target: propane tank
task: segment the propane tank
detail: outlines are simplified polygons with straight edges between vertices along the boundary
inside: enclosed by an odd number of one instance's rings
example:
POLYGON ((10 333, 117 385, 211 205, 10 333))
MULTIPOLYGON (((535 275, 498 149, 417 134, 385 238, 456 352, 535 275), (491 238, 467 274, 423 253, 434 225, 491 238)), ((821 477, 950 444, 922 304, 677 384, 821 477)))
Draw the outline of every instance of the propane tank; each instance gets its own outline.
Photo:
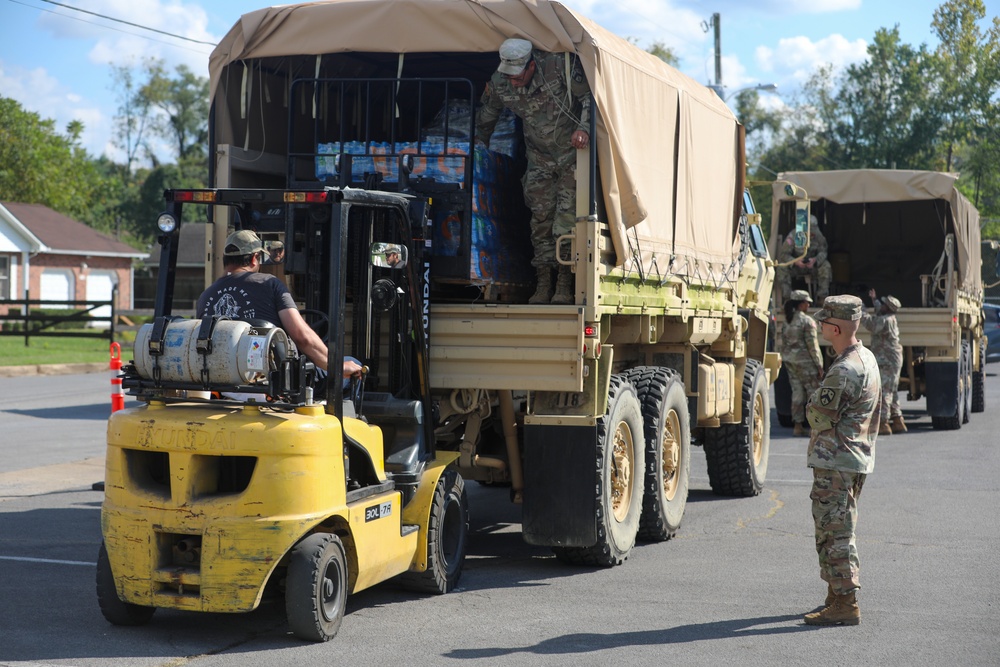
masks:
POLYGON ((221 320, 216 323, 211 336, 211 351, 204 355, 198 351, 197 340, 202 320, 177 320, 168 323, 165 332, 162 354, 157 358, 150 354, 148 347, 154 324, 145 324, 138 330, 134 346, 134 363, 140 377, 153 380, 154 368, 158 366, 160 382, 204 383, 203 370, 207 368, 207 383, 228 385, 249 384, 266 379, 272 364, 297 353, 293 342, 289 340, 283 329, 271 326, 259 327, 242 321, 221 320))

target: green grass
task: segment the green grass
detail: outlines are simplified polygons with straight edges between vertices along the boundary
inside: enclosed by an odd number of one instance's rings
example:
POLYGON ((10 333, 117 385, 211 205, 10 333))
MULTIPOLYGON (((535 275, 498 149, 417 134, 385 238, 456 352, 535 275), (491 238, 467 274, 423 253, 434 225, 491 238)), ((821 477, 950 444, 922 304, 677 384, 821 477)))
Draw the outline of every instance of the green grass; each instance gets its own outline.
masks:
MULTIPOLYGON (((110 343, 107 339, 89 338, 31 337, 29 346, 25 346, 23 336, 0 336, 0 366, 13 366, 46 364, 110 362, 110 343)), ((132 358, 132 343, 121 340, 125 336, 119 336, 123 363, 132 358)), ((126 333, 130 339, 134 339, 134 333, 126 333)))

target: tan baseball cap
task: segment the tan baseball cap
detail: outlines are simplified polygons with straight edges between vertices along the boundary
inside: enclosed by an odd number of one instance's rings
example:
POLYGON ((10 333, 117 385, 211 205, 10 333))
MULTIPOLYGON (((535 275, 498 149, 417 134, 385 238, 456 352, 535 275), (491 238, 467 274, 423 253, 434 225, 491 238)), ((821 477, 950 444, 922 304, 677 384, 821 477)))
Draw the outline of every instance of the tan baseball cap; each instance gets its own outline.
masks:
POLYGON ((248 255, 258 252, 263 252, 266 256, 270 256, 257 234, 250 230, 240 230, 230 235, 226 240, 224 251, 224 256, 239 256, 248 255))

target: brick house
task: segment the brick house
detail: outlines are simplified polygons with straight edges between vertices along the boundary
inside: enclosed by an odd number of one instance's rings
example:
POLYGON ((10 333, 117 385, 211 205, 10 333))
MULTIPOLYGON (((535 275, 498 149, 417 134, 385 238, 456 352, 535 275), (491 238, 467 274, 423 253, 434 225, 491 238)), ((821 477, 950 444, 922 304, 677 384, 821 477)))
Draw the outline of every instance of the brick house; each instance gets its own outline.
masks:
POLYGON ((109 301, 114 287, 118 288, 117 309, 131 309, 133 297, 133 260, 147 256, 139 251, 43 205, 8 202, 0 202, 0 299, 38 299, 68 301, 109 301))

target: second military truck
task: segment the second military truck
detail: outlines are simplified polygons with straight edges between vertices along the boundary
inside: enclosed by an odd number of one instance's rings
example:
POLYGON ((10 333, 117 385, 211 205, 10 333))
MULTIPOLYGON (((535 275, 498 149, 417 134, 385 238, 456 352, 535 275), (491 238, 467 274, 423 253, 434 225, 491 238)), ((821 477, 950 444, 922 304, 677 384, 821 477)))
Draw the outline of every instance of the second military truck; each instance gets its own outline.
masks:
MULTIPOLYGON (((773 186, 771 249, 795 226, 796 203, 806 197, 815 220, 826 239, 832 271, 831 294, 850 293, 867 300, 869 288, 881 296, 895 296, 902 304, 896 315, 904 354, 900 388, 906 388, 910 401, 926 397, 926 409, 935 429, 959 429, 973 413, 985 410, 985 357, 979 211, 955 188, 956 174, 921 171, 863 169, 814 172, 786 172, 779 175, 773 186)), ((778 417, 791 414, 786 392, 776 392, 778 417)), ((869 334, 863 327, 858 336, 867 343, 869 334)))

